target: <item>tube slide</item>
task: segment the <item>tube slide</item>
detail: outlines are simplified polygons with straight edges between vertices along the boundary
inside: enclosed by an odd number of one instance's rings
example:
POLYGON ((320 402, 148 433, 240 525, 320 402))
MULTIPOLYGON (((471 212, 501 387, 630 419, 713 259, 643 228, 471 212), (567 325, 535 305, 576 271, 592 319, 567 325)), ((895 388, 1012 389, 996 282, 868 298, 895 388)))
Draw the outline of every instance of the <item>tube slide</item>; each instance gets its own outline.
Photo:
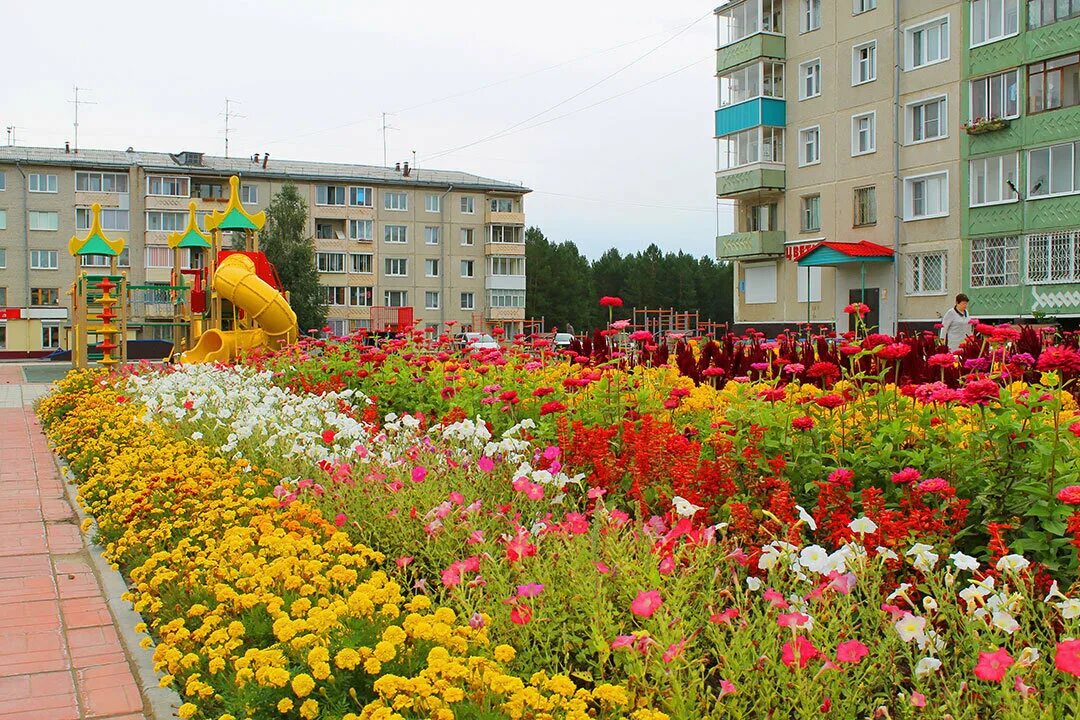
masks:
POLYGON ((240 350, 262 347, 276 348, 295 341, 297 337, 297 318, 284 296, 257 276, 253 261, 245 255, 234 254, 226 257, 218 266, 214 275, 213 288, 218 294, 243 310, 248 318, 260 327, 255 329, 226 331, 211 329, 203 333, 195 347, 181 355, 181 363, 228 361, 235 358, 240 350))

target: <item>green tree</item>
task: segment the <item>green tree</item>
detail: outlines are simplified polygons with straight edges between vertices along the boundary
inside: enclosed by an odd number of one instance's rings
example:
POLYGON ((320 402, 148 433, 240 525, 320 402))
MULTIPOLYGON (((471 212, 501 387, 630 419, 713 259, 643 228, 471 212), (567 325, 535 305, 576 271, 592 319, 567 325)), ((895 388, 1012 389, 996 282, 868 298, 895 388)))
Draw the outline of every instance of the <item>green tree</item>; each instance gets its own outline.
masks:
POLYGON ((260 248, 275 267, 284 287, 289 293, 289 302, 297 316, 300 332, 324 327, 327 312, 319 281, 319 275, 315 260, 315 247, 313 237, 307 234, 307 205, 295 185, 289 183, 284 185, 272 199, 267 210, 267 220, 260 237, 260 248))

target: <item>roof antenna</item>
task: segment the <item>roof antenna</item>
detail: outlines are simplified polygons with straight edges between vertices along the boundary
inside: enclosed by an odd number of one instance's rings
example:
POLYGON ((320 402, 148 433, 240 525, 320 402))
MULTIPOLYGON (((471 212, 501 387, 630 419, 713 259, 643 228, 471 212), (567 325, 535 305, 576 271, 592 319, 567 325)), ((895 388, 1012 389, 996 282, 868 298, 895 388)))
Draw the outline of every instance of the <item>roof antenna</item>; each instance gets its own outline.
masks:
POLYGON ((78 154, 78 133, 79 123, 78 118, 80 105, 93 104, 97 104, 96 102, 83 100, 78 99, 80 90, 88 90, 85 88, 81 88, 76 85, 74 87, 74 100, 68 102, 74 103, 74 152, 78 154))
POLYGON ((384 167, 388 167, 387 156, 387 131, 392 130, 396 130, 399 129, 387 124, 387 115, 393 116, 395 114, 393 113, 382 112, 382 126, 381 130, 383 138, 383 151, 384 167))
POLYGON ((223 114, 225 119, 224 134, 224 154, 225 158, 229 158, 229 143, 230 119, 235 118, 243 118, 247 116, 231 111, 230 104, 242 104, 238 101, 225 97, 225 111, 223 114))

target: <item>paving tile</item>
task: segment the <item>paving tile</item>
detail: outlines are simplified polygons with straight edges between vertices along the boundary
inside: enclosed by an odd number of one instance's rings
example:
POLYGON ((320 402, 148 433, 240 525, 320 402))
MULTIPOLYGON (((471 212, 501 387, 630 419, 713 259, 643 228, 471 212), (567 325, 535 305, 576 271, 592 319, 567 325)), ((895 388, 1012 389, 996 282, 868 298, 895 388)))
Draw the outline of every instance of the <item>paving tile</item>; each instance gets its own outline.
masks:
POLYGON ((116 628, 112 625, 69 628, 66 637, 73 664, 78 669, 115 663, 126 663, 126 654, 121 644, 116 628))
POLYGON ((69 523, 47 523, 48 549, 55 554, 65 554, 79 552, 83 547, 83 541, 79 527, 69 523))
POLYGON ((113 625, 114 620, 104 600, 99 597, 86 597, 61 600, 61 607, 65 627, 70 629, 106 625, 113 625))
POLYGON ((101 591, 95 575, 91 572, 80 572, 78 573, 65 573, 56 575, 56 582, 60 599, 65 599, 91 597, 101 597, 101 591))
POLYGON ((48 555, 42 554, 35 555, 13 556, 0 557, 0 580, 6 580, 10 578, 43 576, 52 574, 52 567, 48 555))
POLYGON ((143 708, 141 695, 127 662, 119 662, 77 671, 78 692, 87 718, 103 718, 125 713, 139 713, 143 708))

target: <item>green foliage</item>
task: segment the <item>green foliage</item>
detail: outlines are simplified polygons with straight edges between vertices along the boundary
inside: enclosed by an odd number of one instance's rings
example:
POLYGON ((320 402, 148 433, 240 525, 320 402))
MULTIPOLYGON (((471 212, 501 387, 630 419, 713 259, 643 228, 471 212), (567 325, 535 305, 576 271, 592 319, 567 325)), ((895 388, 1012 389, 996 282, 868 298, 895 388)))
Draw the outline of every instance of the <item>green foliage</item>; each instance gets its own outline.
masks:
POLYGON ((289 302, 297 316, 300 332, 323 327, 326 320, 326 308, 320 288, 319 277, 315 261, 315 249, 313 238, 307 234, 307 213, 306 204, 295 185, 286 183, 273 197, 267 210, 267 222, 260 236, 261 249, 275 266, 285 288, 289 293, 289 302))

